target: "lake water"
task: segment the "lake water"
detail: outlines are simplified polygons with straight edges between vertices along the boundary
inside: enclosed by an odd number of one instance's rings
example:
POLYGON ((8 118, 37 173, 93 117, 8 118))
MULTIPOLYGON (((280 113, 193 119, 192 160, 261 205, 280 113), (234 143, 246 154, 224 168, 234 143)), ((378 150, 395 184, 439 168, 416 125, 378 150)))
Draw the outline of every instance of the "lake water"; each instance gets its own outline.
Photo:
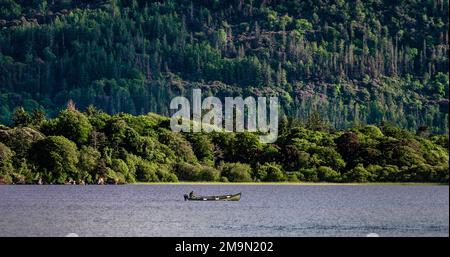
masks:
POLYGON ((113 186, 13 186, 0 186, 0 236, 65 236, 72 233, 82 236, 364 236, 372 232, 382 236, 449 236, 449 186, 343 186, 251 185, 182 185, 135 185, 113 186), (185 202, 182 196, 192 190, 198 194, 211 195, 242 192, 241 202, 185 202))

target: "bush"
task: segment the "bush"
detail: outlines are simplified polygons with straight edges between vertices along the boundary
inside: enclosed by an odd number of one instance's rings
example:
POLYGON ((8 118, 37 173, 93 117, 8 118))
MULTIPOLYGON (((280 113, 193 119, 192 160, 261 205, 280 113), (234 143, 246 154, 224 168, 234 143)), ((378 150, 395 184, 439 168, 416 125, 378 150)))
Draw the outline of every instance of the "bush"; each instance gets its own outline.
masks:
POLYGON ((251 174, 252 171, 250 165, 246 164, 238 163, 225 163, 222 169, 222 176, 226 177, 230 182, 248 182, 252 181, 251 174))
MULTIPOLYGON (((11 184, 13 183, 13 179, 12 179, 11 175, 7 174, 0 174, 0 185, 3 184, 11 184)), ((1 166, 0 164, 0 168, 1 170, 1 166)))
POLYGON ((0 17, 3 19, 15 19, 19 17, 22 11, 21 5, 16 3, 14 0, 1 0, 0 3, 0 17))
POLYGON ((233 156, 235 160, 240 161, 246 163, 254 164, 258 160, 262 150, 263 146, 260 141, 257 135, 247 132, 242 133, 236 133, 235 139, 233 143, 233 156))
POLYGON ((107 121, 104 131, 109 140, 111 145, 115 147, 119 147, 119 146, 131 151, 136 152, 136 146, 140 138, 138 133, 134 129, 130 128, 126 122, 119 117, 115 116, 107 121))
POLYGON ((317 172, 319 180, 323 181, 332 182, 337 182, 341 181, 341 175, 340 173, 335 171, 331 168, 324 166, 320 166, 317 170, 317 172))
POLYGON ((448 166, 436 166, 434 167, 436 172, 437 178, 437 182, 446 183, 448 184, 449 182, 449 171, 448 166))
POLYGON ((367 125, 360 129, 360 130, 363 134, 371 138, 377 138, 382 137, 384 136, 382 132, 377 126, 373 125, 367 125))
POLYGON ((381 164, 386 161, 385 157, 381 151, 377 149, 369 147, 363 147, 365 148, 361 148, 359 154, 360 158, 356 159, 358 160, 361 162, 362 162, 367 165, 372 164, 381 164))
POLYGON ((204 166, 200 171, 199 176, 199 180, 204 181, 218 181, 220 177, 220 171, 214 168, 206 166, 204 166))
POLYGON ((336 146, 339 153, 347 163, 349 163, 353 164, 357 161, 354 160, 357 159, 361 147, 361 143, 359 138, 357 134, 353 132, 347 132, 335 139, 336 146))
POLYGON ((14 183, 27 184, 32 184, 36 179, 38 174, 32 172, 32 170, 28 167, 27 160, 23 159, 19 162, 18 167, 13 174, 13 180, 14 183))
POLYGON ((299 170, 299 172, 303 177, 304 181, 312 182, 316 182, 319 181, 317 170, 316 168, 310 168, 308 169, 303 169, 299 170))
POLYGON ((436 135, 431 137, 432 142, 443 147, 443 148, 447 149, 448 152, 449 148, 449 135, 447 134, 443 135, 436 135))
POLYGON ((79 175, 76 166, 79 160, 78 157, 78 152, 75 143, 62 136, 50 136, 35 143, 30 151, 30 159, 37 165, 39 170, 46 174, 46 178, 52 183, 64 183, 70 179, 77 180, 79 175))
POLYGON ((13 157, 13 152, 7 146, 0 142, 0 184, 4 183, 5 184, 9 184, 13 183, 11 175, 14 171, 14 169, 11 160, 12 155, 13 157))
POLYGON ((115 180, 116 184, 123 184, 127 183, 127 181, 124 175, 120 172, 116 172, 116 175, 115 180))
POLYGON ((175 158, 180 162, 197 163, 197 158, 192 149, 191 143, 183 137, 181 133, 177 133, 169 131, 164 129, 160 133, 160 142, 168 146, 175 154, 175 158))
POLYGON ((254 171, 253 176, 254 180, 258 182, 265 181, 266 181, 267 175, 267 170, 266 168, 262 168, 262 166, 257 166, 257 167, 254 171))
POLYGON ((135 179, 133 175, 129 173, 129 168, 125 162, 123 160, 119 159, 113 159, 112 162, 112 168, 117 174, 121 174, 123 177, 125 182, 134 183, 135 181, 135 179))
POLYGON ((384 169, 382 166, 376 165, 371 165, 373 164, 366 166, 366 170, 373 175, 373 176, 376 181, 380 181, 383 179, 387 178, 389 175, 390 174, 386 174, 384 169))
POLYGON ((434 168, 434 167, 428 164, 421 163, 421 164, 406 168, 402 173, 404 182, 405 181, 419 182, 434 181, 439 181, 437 174, 437 173, 434 168))
POLYGON ((10 161, 10 160, 13 155, 13 153, 10 148, 5 145, 4 144, 0 142, 0 163, 6 162, 10 161))
POLYGON ((176 174, 179 180, 184 181, 195 181, 199 180, 201 167, 197 165, 193 165, 188 163, 180 163, 176 165, 175 164, 175 168, 176 174))
POLYGON ((179 181, 177 177, 174 173, 168 172, 164 172, 166 171, 162 172, 162 171, 157 174, 161 176, 160 179, 160 181, 165 182, 177 182, 179 181))
POLYGON ((342 170, 345 166, 346 164, 339 153, 332 148, 328 147, 311 147, 310 151, 313 153, 312 158, 311 156, 311 161, 318 166, 326 166, 336 170, 342 170))
POLYGON ((365 169, 363 165, 361 164, 357 164, 356 167, 349 171, 350 172, 345 173, 345 180, 349 182, 365 182, 372 181, 373 175, 365 169))
POLYGON ((395 160, 399 167, 406 166, 410 167, 411 166, 426 162, 425 161, 418 149, 419 148, 415 142, 411 141, 407 142, 399 142, 393 150, 392 158, 395 160))
POLYGON ((25 127, 16 127, 18 128, 0 130, 0 142, 5 143, 3 144, 7 146, 13 151, 14 151, 17 156, 22 157, 27 157, 28 152, 33 144, 37 141, 42 139, 45 137, 41 133, 31 128, 25 127))
POLYGON ((12 118, 14 127, 25 127, 31 125, 31 118, 28 113, 27 113, 23 107, 19 107, 15 109, 12 118))
POLYGON ((105 180, 106 184, 125 184, 126 182, 125 177, 122 173, 114 171, 114 170, 108 167, 102 167, 101 178, 102 176, 105 180))
POLYGON ((58 115, 56 119, 43 124, 42 129, 45 133, 46 132, 51 135, 59 135, 63 136, 80 145, 88 142, 88 140, 92 127, 88 119, 84 114, 79 112, 75 110, 64 110, 58 115))
POLYGON ((87 146, 82 146, 80 150, 78 168, 80 172, 80 179, 88 183, 92 183, 93 182, 92 178, 94 177, 97 172, 98 163, 101 156, 101 154, 95 149, 91 147, 87 146))
POLYGON ((281 165, 279 165, 275 163, 265 163, 265 164, 259 167, 256 172, 260 177, 261 181, 284 181, 285 179, 285 175, 282 169, 281 165))
POLYGON ((134 152, 143 158, 149 160, 159 163, 166 163, 170 160, 175 160, 175 153, 165 145, 162 144, 152 137, 143 137, 141 136, 135 140, 132 145, 133 152, 134 152))
POLYGON ((176 165, 175 170, 176 170, 176 174, 179 179, 185 181, 218 181, 220 178, 220 171, 212 167, 207 166, 203 166, 196 164, 195 165, 186 163, 183 163, 176 165))
POLYGON ((165 165, 158 165, 157 172, 156 172, 158 177, 161 182, 178 182, 178 178, 177 177, 174 173, 170 172, 167 166, 165 165))
POLYGON ((401 179, 401 173, 398 167, 394 165, 378 166, 380 165, 369 165, 366 170, 372 174, 373 174, 374 178, 376 178, 376 181, 385 182, 391 181, 392 182, 400 181, 401 179))
POLYGON ((198 160, 203 161, 209 161, 213 160, 214 156, 213 149, 214 151, 214 146, 209 136, 205 134, 197 133, 188 133, 186 136, 192 146, 192 148, 198 160))
POLYGON ((289 172, 288 174, 287 172, 286 178, 287 176, 287 181, 292 182, 299 182, 303 180, 304 180, 304 175, 299 172, 289 172))
POLYGON ((138 181, 145 182, 158 182, 160 181, 156 173, 157 169, 157 165, 143 160, 142 160, 136 164, 136 178, 138 181))

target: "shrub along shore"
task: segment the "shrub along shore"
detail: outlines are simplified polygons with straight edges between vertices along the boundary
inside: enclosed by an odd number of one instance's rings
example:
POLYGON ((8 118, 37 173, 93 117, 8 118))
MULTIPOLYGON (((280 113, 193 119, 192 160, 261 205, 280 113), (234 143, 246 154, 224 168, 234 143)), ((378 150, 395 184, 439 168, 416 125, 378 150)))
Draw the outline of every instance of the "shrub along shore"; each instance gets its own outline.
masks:
POLYGON ((281 119, 279 127, 279 139, 273 144, 261 144, 256 133, 175 133, 171 131, 169 118, 153 114, 136 116, 120 113, 112 116, 90 106, 83 114, 70 105, 53 119, 46 119, 42 112, 36 111, 30 114, 20 107, 15 111, 12 126, 0 126, 0 184, 120 184, 145 182, 160 183, 184 181, 225 182, 275 182, 279 184, 310 184, 305 182, 353 183, 416 182, 448 183, 449 165, 448 135, 430 135, 425 128, 413 133, 388 124, 372 125, 362 125, 341 131, 333 131, 315 114, 308 121, 300 122, 295 120, 281 119))

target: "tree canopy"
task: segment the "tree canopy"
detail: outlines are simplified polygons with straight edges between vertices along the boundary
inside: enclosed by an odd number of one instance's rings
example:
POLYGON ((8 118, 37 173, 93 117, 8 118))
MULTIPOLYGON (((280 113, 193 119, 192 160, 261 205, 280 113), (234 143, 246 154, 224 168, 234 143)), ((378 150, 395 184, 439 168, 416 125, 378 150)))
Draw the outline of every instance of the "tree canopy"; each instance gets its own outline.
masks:
POLYGON ((156 1, 152 0, 36 1, 2 0, 0 6, 0 121, 5 124, 24 121, 13 119, 14 110, 21 105, 25 110, 43 109, 51 117, 58 115, 69 99, 73 99, 82 111, 92 104, 110 114, 125 112, 137 115, 153 112, 164 115, 169 114, 168 103, 174 96, 187 95, 191 88, 204 88, 206 93, 218 96, 243 95, 277 95, 281 98, 282 110, 287 116, 309 121, 310 128, 322 126, 313 114, 318 113, 331 126, 338 129, 347 128, 361 123, 376 124, 384 120, 413 131, 422 126, 428 126, 432 132, 448 133, 448 1, 439 0, 431 1, 410 0, 392 1, 384 0, 350 1, 242 0, 230 1, 172 0, 156 1))
POLYGON ((211 133, 178 133, 170 131, 168 117, 151 114, 135 116, 123 113, 112 116, 91 107, 87 113, 66 109, 53 119, 44 119, 40 126, 28 127, 20 125, 11 128, 0 125, 0 180, 4 183, 35 183, 39 181, 46 183, 114 183, 196 181, 263 182, 277 181, 375 182, 448 182, 449 140, 448 135, 440 135, 413 133, 388 124, 356 126, 347 130, 309 130, 305 124, 291 120, 274 144, 261 144, 256 133, 215 132, 211 133), (70 129, 56 129, 64 125, 70 129))

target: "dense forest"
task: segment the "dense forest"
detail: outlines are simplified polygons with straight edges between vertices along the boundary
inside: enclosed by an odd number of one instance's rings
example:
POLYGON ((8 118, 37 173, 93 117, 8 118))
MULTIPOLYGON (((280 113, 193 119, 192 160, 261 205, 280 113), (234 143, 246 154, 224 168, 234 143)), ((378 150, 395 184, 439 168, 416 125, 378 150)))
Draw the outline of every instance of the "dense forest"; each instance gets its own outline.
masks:
MULTIPOLYGON (((276 95, 280 97, 284 116, 305 121, 316 113, 334 129, 346 129, 354 126, 364 128, 364 124, 390 123, 415 133, 419 129, 427 129, 434 133, 448 133, 449 84, 448 73, 448 1, 444 0, 313 0, 232 0, 228 1, 210 0, 107 0, 103 1, 69 0, 0 0, 0 123, 11 126, 15 107, 22 106, 27 112, 46 113, 48 118, 56 117, 71 98, 83 112, 91 104, 111 115, 123 112, 135 115, 143 115, 149 112, 168 115, 170 98, 180 95, 188 95, 192 88, 201 88, 205 95, 227 96, 276 95)), ((113 152, 120 156, 134 154, 127 159, 108 159, 102 148, 87 146, 85 140, 74 140, 80 149, 58 137, 46 137, 47 142, 38 147, 53 147, 62 143, 72 152, 93 151, 103 158, 104 173, 112 160, 142 163, 139 154, 125 147, 128 153, 113 152)), ((369 145, 377 154, 386 148, 378 146, 392 140, 390 135, 380 136, 381 142, 359 131, 347 135, 357 136, 363 146, 369 145)), ((326 133, 301 130, 286 135, 287 144, 300 144, 290 141, 305 133, 314 137, 332 139, 333 135, 326 133)), ((135 133, 158 146, 162 131, 155 130, 153 137, 137 129, 135 133)), ((407 144, 401 148, 417 150, 425 145, 435 146, 424 139, 414 138, 415 147, 407 144)), ((14 128, 3 133, 23 133, 43 137, 42 133, 26 128, 14 128)), ((320 149, 328 144, 318 139, 302 147, 320 149)), ((346 160, 347 156, 342 152, 346 169, 367 169, 346 160)), ((122 115, 103 118, 108 122, 123 119, 142 119, 122 115)), ((295 170, 294 167, 280 167, 275 164, 265 164, 264 169, 295 170)), ((227 152, 225 162, 244 161, 227 152)), ((46 130, 54 127, 48 125, 40 131, 45 135, 60 134, 46 130)), ((17 159, 27 153, 12 148, 17 159)), ((306 152, 311 159, 320 154, 294 148, 306 152)), ((108 148, 117 151, 122 148, 111 144, 108 148)), ((151 169, 155 168, 149 164, 136 165, 151 169)), ((335 171, 341 171, 342 167, 330 166, 335 171)), ((92 121, 100 132, 104 128, 92 121)), ((124 122, 125 132, 131 124, 124 122)), ((403 164, 397 162, 397 168, 402 169, 403 164)), ((429 159, 424 158, 420 163, 428 163, 429 159)), ((365 166, 366 161, 356 158, 365 166)))
POLYGON ((200 181, 245 182, 257 181, 364 182, 434 182, 449 183, 449 135, 431 135, 426 129, 415 134, 388 124, 359 126, 345 131, 335 131, 315 114, 305 122, 292 119, 280 120, 280 136, 275 144, 261 144, 256 133, 215 132, 211 133, 177 133, 170 131, 170 118, 152 114, 134 116, 123 112, 112 116, 91 106, 83 113, 76 110, 75 105, 71 102, 55 119, 46 119, 41 110, 29 114, 21 107, 14 112, 12 127, 0 126, 0 183, 81 183, 131 183, 136 181, 147 182, 200 181))

